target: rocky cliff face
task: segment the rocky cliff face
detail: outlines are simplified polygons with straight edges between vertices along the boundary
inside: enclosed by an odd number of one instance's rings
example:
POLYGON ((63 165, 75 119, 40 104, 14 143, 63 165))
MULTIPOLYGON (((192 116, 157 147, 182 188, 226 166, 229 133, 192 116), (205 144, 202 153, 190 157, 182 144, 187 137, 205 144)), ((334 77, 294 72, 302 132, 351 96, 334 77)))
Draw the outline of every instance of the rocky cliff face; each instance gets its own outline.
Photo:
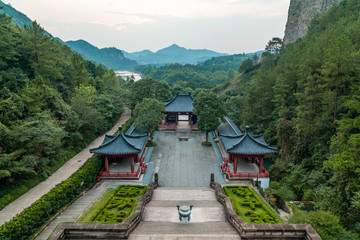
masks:
POLYGON ((285 31, 284 42, 286 44, 293 42, 302 37, 306 34, 308 27, 311 21, 317 14, 325 12, 329 8, 335 4, 337 4, 344 0, 291 0, 289 9, 288 14, 288 18, 285 31))

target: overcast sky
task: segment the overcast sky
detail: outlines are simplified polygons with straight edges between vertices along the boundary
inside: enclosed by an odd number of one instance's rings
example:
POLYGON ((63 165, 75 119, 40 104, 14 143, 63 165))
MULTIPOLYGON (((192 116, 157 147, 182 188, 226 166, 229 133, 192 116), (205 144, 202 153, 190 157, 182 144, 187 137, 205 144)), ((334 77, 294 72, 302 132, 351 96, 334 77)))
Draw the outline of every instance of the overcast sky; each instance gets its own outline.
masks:
POLYGON ((10 4, 33 20, 37 20, 41 25, 54 36, 59 37, 65 41, 83 39, 98 47, 115 47, 130 52, 147 49, 155 51, 173 44, 177 44, 190 49, 207 49, 230 54, 262 50, 271 37, 283 37, 290 0, 2 0, 10 4))

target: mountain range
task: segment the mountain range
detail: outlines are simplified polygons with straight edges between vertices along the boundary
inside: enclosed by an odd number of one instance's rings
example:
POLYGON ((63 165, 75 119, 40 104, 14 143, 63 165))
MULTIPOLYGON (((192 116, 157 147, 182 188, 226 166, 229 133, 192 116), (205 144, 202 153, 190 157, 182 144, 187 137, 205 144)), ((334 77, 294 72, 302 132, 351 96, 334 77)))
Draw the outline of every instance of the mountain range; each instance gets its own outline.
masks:
MULTIPOLYGON (((115 70, 131 70, 136 66, 140 64, 163 65, 172 63, 189 64, 195 64, 218 57, 229 56, 225 53, 220 53, 205 49, 188 49, 174 44, 168 47, 159 50, 155 52, 148 50, 130 53, 113 47, 105 48, 99 48, 84 40, 68 41, 63 41, 59 38, 53 38, 68 46, 73 50, 77 52, 86 59, 115 70)), ((32 20, 25 15, 14 8, 10 5, 4 3, 0 0, 0 7, 1 5, 0 14, 4 13, 12 17, 13 22, 21 27, 32 24, 32 20)))
POLYGON ((153 52, 149 50, 145 50, 138 52, 130 53, 123 51, 125 57, 135 60, 140 64, 160 64, 158 65, 170 63, 191 64, 196 64, 207 60, 214 57, 223 56, 229 54, 220 53, 205 49, 200 49, 196 50, 192 49, 187 49, 176 44, 170 46, 157 51, 158 52, 153 52))

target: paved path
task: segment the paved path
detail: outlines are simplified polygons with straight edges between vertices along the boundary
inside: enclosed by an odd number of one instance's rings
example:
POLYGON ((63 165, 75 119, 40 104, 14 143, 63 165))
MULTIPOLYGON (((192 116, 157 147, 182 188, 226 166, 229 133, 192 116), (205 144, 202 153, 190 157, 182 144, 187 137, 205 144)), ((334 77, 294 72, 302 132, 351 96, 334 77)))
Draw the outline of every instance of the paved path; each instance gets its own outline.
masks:
POLYGON ((241 238, 231 225, 227 222, 223 206, 217 200, 214 190, 209 187, 158 187, 154 192, 152 200, 146 205, 142 221, 130 235, 128 239, 130 240, 183 239, 227 239, 229 240, 241 238), (176 205, 193 205, 192 213, 190 222, 183 223, 179 221, 177 208, 176 205))
MULTIPOLYGON (((210 174, 215 172, 214 164, 218 164, 213 148, 201 145, 201 142, 205 140, 205 133, 187 131, 189 132, 159 132, 157 142, 157 146, 155 147, 151 157, 150 162, 154 162, 154 173, 159 173, 159 185, 163 187, 193 187, 210 186, 210 174), (179 141, 177 137, 189 137, 188 141, 179 141)), ((218 181, 217 176, 215 176, 215 181, 218 181)))
POLYGON ((44 229, 34 240, 46 240, 60 223, 65 222, 75 222, 86 210, 112 183, 108 182, 100 182, 95 185, 92 189, 87 192, 67 208, 59 215, 47 226, 44 229))
MULTIPOLYGON (((89 145, 79 153, 69 160, 46 180, 40 183, 16 200, 11 203, 6 207, 0 211, 0 225, 1 225, 10 220, 17 214, 18 214, 33 203, 39 199, 45 194, 51 190, 54 186, 68 178, 84 164, 88 158, 89 158, 93 155, 89 153, 89 149, 99 146, 102 142, 105 134, 96 139, 89 145)), ((117 130, 119 126, 125 123, 131 116, 131 112, 127 107, 121 117, 111 130, 108 131, 107 134, 114 134, 117 130)))

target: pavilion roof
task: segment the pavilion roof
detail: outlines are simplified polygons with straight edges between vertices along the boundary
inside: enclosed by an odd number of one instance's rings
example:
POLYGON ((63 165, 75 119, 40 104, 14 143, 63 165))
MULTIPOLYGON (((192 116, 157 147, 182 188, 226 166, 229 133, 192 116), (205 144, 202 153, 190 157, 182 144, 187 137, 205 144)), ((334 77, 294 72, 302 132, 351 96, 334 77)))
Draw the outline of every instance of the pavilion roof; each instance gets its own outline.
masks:
POLYGON ((233 136, 240 135, 243 133, 240 130, 230 118, 226 116, 224 119, 225 119, 225 121, 221 123, 217 129, 220 134, 224 135, 233 136))
POLYGON ((184 94, 186 95, 180 94, 176 94, 176 96, 171 100, 167 102, 165 102, 165 111, 167 112, 186 113, 184 112, 192 113, 193 111, 193 99, 191 95, 192 94, 184 94))
POLYGON ((106 155, 123 155, 128 154, 137 153, 141 152, 148 138, 148 134, 139 135, 141 134, 135 135, 129 135, 125 133, 123 133, 121 128, 120 126, 119 131, 119 132, 116 136, 112 136, 106 135, 102 144, 98 147, 90 149, 90 153, 94 153, 106 155))
POLYGON ((278 152, 278 148, 271 147, 266 143, 264 138, 262 135, 252 136, 250 133, 246 132, 246 133, 238 135, 220 135, 220 137, 225 147, 227 152, 242 155, 263 155, 274 154, 278 152))

